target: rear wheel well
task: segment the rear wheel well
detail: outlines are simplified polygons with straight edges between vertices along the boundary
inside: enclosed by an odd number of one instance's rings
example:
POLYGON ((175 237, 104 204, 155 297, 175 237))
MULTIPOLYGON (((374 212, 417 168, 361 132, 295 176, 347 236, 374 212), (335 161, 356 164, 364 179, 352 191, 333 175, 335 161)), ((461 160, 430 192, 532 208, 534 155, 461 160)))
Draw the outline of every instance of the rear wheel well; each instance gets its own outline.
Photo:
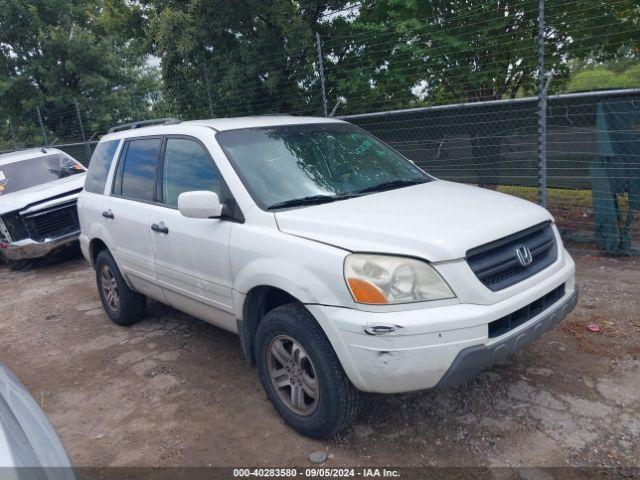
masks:
POLYGON ((89 252, 92 264, 95 266, 96 260, 99 253, 103 250, 109 250, 105 243, 101 240, 96 238, 91 241, 89 247, 89 252))
POLYGON ((301 303, 297 299, 282 289, 270 286, 259 286, 250 290, 244 303, 243 312, 243 320, 239 322, 238 328, 243 350, 245 357, 249 363, 255 364, 254 340, 257 329, 260 322, 268 312, 282 305, 293 303, 301 303))

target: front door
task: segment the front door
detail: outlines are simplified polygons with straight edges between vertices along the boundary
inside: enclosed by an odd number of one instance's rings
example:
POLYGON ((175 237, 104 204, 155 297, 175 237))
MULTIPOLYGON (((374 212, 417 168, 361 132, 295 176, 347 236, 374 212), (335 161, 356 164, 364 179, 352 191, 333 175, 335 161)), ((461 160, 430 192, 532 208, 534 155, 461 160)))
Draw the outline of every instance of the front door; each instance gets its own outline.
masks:
POLYGON ((221 197, 222 178, 212 158, 204 146, 194 138, 169 136, 166 140, 163 164, 159 171, 158 187, 160 204, 152 205, 149 222, 157 276, 167 301, 176 308, 232 331, 236 329, 232 300, 232 280, 229 251, 229 240, 233 222, 217 219, 193 219, 182 216, 177 208, 179 195, 184 192, 202 190, 213 191, 221 197))

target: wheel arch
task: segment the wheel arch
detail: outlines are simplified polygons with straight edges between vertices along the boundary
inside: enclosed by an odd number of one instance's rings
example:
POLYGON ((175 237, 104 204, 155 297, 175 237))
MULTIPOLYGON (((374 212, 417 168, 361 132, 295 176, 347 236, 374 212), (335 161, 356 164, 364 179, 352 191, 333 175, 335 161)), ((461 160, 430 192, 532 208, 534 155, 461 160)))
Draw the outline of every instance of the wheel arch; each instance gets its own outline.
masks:
POLYGON ((93 238, 89 244, 89 254, 91 265, 95 267, 96 261, 98 255, 101 251, 106 250, 110 253, 110 250, 106 243, 100 238, 93 238))
POLYGON ((247 362, 253 366, 255 363, 255 356, 254 345, 256 332, 259 324, 267 313, 277 307, 290 303, 304 303, 286 290, 282 288, 271 285, 258 285, 250 289, 244 297, 241 310, 242 314, 241 318, 237 318, 237 326, 242 348, 243 354, 247 362))

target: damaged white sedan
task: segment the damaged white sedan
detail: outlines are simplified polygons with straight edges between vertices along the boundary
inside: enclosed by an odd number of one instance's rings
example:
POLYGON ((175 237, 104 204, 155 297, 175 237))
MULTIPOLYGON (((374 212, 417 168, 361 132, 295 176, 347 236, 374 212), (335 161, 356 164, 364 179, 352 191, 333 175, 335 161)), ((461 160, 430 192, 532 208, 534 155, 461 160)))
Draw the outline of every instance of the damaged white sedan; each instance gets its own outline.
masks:
POLYGON ((77 241, 79 234, 79 226, 76 203, 78 195, 84 186, 86 168, 69 155, 59 150, 51 148, 39 148, 0 155, 0 256, 10 260, 22 260, 42 257, 70 243, 77 241))

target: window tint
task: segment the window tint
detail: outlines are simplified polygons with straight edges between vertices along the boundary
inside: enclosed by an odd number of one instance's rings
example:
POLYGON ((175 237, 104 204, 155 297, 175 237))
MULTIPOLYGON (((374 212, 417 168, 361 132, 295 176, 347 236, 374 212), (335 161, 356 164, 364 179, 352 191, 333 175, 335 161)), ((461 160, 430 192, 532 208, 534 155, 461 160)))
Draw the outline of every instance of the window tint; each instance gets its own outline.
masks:
POLYGON ((155 173, 156 164, 161 144, 161 138, 149 138, 130 141, 127 149, 125 161, 123 168, 121 190, 123 196, 136 199, 148 201, 153 201, 154 197, 155 173))
POLYGON ((163 178, 163 202, 168 205, 177 206, 179 195, 184 192, 200 190, 212 191, 220 195, 220 174, 208 152, 197 142, 192 140, 179 138, 169 138, 166 145, 163 178))
POLYGON ((89 192, 103 194, 107 177, 113 157, 120 140, 113 140, 104 142, 98 144, 91 158, 85 184, 85 190, 89 192))

